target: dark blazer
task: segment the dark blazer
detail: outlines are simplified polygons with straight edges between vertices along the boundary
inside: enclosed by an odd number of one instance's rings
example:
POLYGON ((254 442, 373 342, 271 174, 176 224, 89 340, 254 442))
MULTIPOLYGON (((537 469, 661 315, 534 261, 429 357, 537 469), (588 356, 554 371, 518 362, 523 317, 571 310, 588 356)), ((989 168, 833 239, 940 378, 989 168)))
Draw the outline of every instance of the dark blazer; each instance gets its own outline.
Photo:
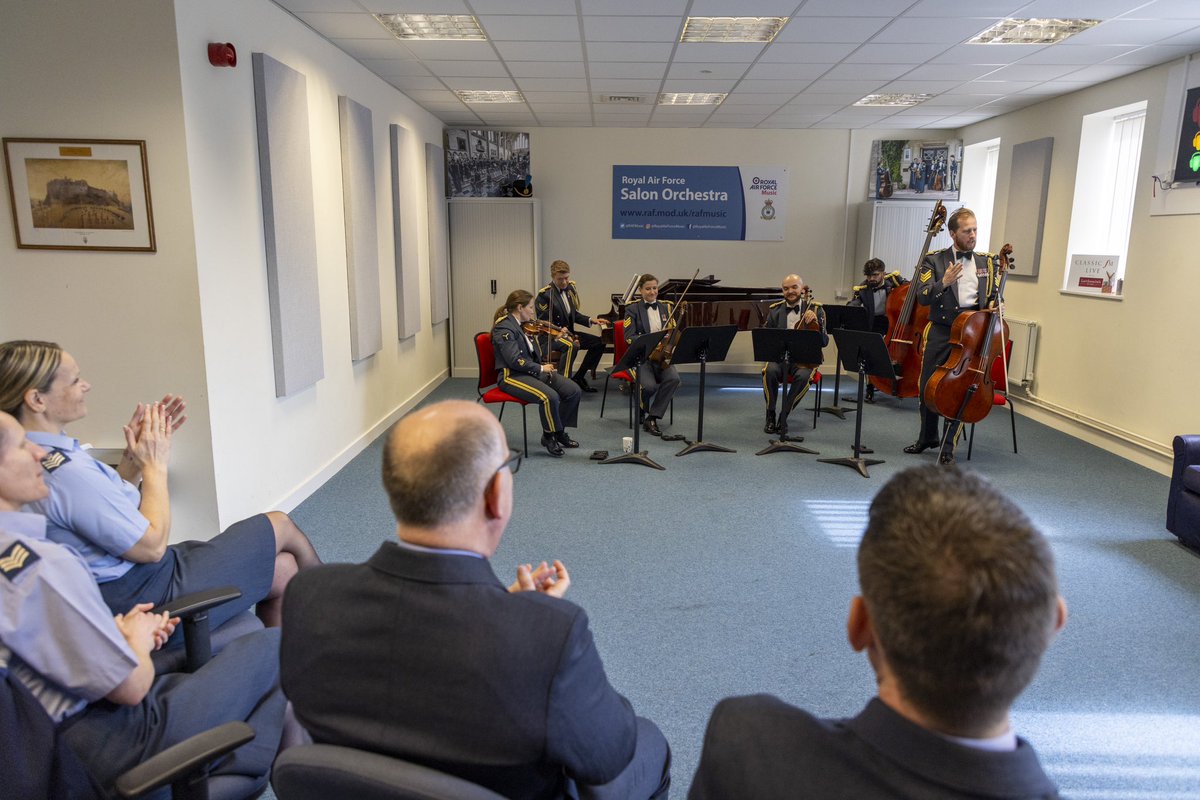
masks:
MULTIPOLYGON (((645 334, 650 332, 649 321, 649 315, 650 311, 644 301, 639 300, 626 306, 624 324, 624 333, 627 343, 631 342, 636 336, 645 334)), ((671 300, 657 300, 658 312, 662 327, 665 327, 674 304, 671 300)), ((675 319, 676 324, 680 320, 675 319)))
MULTIPOLYGON (((786 301, 780 300, 770 306, 764 327, 782 329, 786 327, 786 321, 788 313, 786 301)), ((814 301, 806 305, 802 300, 801 305, 802 311, 814 310, 817 316, 823 347, 828 345, 829 339, 826 326, 826 315, 821 303, 814 301)))
POLYGON ((513 316, 505 315, 492 329, 492 341, 497 371, 507 369, 514 373, 538 377, 541 373, 541 345, 539 336, 527 337, 513 316), (533 347, 528 343, 533 340, 533 347))
MULTIPOLYGON (((920 267, 916 281, 917 301, 930 307, 929 319, 932 323, 950 326, 964 309, 960 309, 954 287, 944 287, 940 281, 954 259, 952 247, 927 254, 920 267)), ((982 273, 979 278, 979 303, 984 304, 998 281, 997 260, 995 254, 976 252, 973 257, 977 273, 982 273)))
POLYGON ((577 287, 574 281, 570 281, 566 290, 559 290, 555 284, 551 283, 542 288, 536 298, 535 307, 538 319, 546 319, 555 324, 574 332, 576 323, 586 327, 591 326, 591 318, 579 310, 580 302, 577 287), (565 294, 572 312, 567 313, 562 304, 562 299, 565 294))
POLYGON ((1057 789, 1045 774, 1031 746, 1020 738, 1015 752, 987 752, 953 742, 906 720, 876 697, 855 719, 821 720, 768 694, 724 699, 715 708, 706 733, 702 754, 688 797, 692 800, 811 798, 825 800, 943 800, 971 798, 1058 798, 1057 789))
MULTIPOLYGON (((865 283, 864 284, 852 286, 852 297, 847 305, 862 306, 867 310, 868 318, 886 314, 886 307, 875 308, 875 302, 876 290, 865 283)), ((907 284, 909 282, 897 271, 885 275, 881 286, 888 296, 897 287, 907 284)))
POLYGON ((587 784, 602 784, 616 777, 632 759, 636 745, 635 716, 629 704, 608 682, 583 610, 568 601, 533 592, 509 593, 483 558, 415 551, 387 541, 365 564, 326 565, 303 571, 291 581, 285 594, 281 681, 299 719, 317 742, 343 745, 402 757, 476 782, 510 798, 561 798, 565 776, 587 784))

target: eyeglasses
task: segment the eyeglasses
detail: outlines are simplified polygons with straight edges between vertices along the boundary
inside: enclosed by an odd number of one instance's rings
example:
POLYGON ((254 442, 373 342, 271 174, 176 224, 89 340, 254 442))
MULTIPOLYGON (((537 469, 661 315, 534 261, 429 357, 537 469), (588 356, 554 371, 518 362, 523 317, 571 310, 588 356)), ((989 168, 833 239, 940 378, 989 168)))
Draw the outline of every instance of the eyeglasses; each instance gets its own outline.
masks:
POLYGON ((518 450, 509 448, 509 453, 510 457, 502 464, 497 468, 496 473, 499 473, 502 469, 508 468, 511 474, 515 474, 518 472, 523 458, 522 452, 518 450))

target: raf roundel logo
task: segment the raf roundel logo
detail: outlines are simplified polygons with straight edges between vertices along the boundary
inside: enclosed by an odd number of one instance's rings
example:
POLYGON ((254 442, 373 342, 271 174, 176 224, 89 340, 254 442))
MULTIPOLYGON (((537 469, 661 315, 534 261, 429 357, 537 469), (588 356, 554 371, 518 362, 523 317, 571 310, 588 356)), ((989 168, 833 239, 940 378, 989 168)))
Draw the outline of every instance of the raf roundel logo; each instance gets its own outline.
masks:
POLYGON ((774 219, 776 211, 773 206, 773 202, 770 198, 764 201, 764 205, 761 211, 761 219, 769 221, 774 219))

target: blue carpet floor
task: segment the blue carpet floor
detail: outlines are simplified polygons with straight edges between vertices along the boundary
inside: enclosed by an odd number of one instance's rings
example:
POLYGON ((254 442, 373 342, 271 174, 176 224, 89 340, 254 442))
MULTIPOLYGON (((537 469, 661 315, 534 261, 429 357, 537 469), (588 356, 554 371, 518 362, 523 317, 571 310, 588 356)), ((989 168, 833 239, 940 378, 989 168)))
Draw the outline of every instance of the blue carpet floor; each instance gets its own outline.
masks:
MULTIPOLYGON (((874 679, 865 657, 850 650, 843 630, 850 599, 856 593, 855 550, 871 496, 894 471, 934 459, 900 452, 917 435, 916 401, 887 398, 865 408, 864 440, 884 461, 865 479, 847 467, 818 463, 817 458, 849 456, 855 419, 822 414, 814 431, 811 412, 793 414, 792 427, 819 456, 787 453, 755 457, 769 438, 761 433, 763 404, 757 376, 709 375, 704 439, 739 451, 674 456, 683 445, 643 436, 642 445, 666 472, 635 465, 601 465, 587 458, 593 448, 619 452, 626 427, 626 396, 610 392, 604 420, 599 419, 600 395, 585 395, 575 436, 583 447, 555 460, 536 445, 540 426, 530 408, 531 450, 515 480, 516 512, 492 565, 505 580, 519 562, 562 558, 573 575, 569 598, 586 609, 611 682, 664 731, 674 751, 673 796, 684 798, 699 757, 706 720, 715 701, 727 695, 768 691, 823 716, 853 716, 873 694, 874 679)), ((1014 710, 1015 729, 1034 744, 1065 796, 1081 800, 1200 797, 1200 558, 1163 530, 1167 478, 1018 415, 1019 454, 1013 454, 1007 410, 1000 408, 978 425, 971 464, 1016 500, 1045 531, 1056 553, 1061 588, 1070 608, 1070 621, 1014 710)), ((379 480, 380 445, 377 441, 298 508, 293 515, 326 561, 362 561, 395 531, 379 480)), ((697 375, 685 375, 669 432, 696 435, 697 375)), ((431 400, 475 397, 473 380, 447 380, 431 400)), ((512 446, 521 447, 520 410, 512 406, 503 419, 512 446)), ((832 386, 826 386, 823 403, 833 401, 832 386)))

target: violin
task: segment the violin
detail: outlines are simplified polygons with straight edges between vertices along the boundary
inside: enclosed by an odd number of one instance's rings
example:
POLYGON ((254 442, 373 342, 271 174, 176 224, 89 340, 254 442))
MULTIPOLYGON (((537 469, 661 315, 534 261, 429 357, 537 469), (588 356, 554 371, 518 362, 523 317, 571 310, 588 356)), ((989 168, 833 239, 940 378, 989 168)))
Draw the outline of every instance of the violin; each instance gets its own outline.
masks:
POLYGON ((674 350, 677 346, 682 334, 682 327, 680 327, 676 318, 676 312, 679 312, 680 319, 686 312, 686 304, 683 299, 701 270, 697 269, 680 296, 680 300, 673 308, 664 326, 668 331, 667 335, 662 338, 647 358, 647 360, 659 365, 662 370, 670 366, 674 350))
MULTIPOLYGON (((892 363, 896 368, 897 380, 893 381, 874 377, 869 378, 877 390, 899 398, 916 397, 919 393, 919 382, 921 367, 920 337, 928 322, 929 308, 916 303, 917 292, 912 282, 895 288, 889 293, 886 305, 888 328, 885 340, 892 363)), ((920 274, 923 260, 933 239, 941 230, 947 219, 947 210, 941 202, 937 200, 926 229, 926 238, 914 271, 914 277, 920 274)))
POLYGON ((570 332, 564 327, 553 324, 547 320, 539 319, 535 319, 521 323, 522 330, 530 336, 545 335, 557 337, 562 336, 571 336, 570 332))
POLYGON ((985 418, 994 405, 994 386, 991 367, 995 359, 1004 357, 1008 338, 1008 326, 1003 317, 1003 290, 1010 268, 1011 244, 1005 244, 995 259, 1000 278, 983 310, 962 312, 956 319, 951 330, 951 351, 945 363, 937 368, 927 384, 924 395, 925 404, 944 417, 966 423, 975 423, 985 418))

